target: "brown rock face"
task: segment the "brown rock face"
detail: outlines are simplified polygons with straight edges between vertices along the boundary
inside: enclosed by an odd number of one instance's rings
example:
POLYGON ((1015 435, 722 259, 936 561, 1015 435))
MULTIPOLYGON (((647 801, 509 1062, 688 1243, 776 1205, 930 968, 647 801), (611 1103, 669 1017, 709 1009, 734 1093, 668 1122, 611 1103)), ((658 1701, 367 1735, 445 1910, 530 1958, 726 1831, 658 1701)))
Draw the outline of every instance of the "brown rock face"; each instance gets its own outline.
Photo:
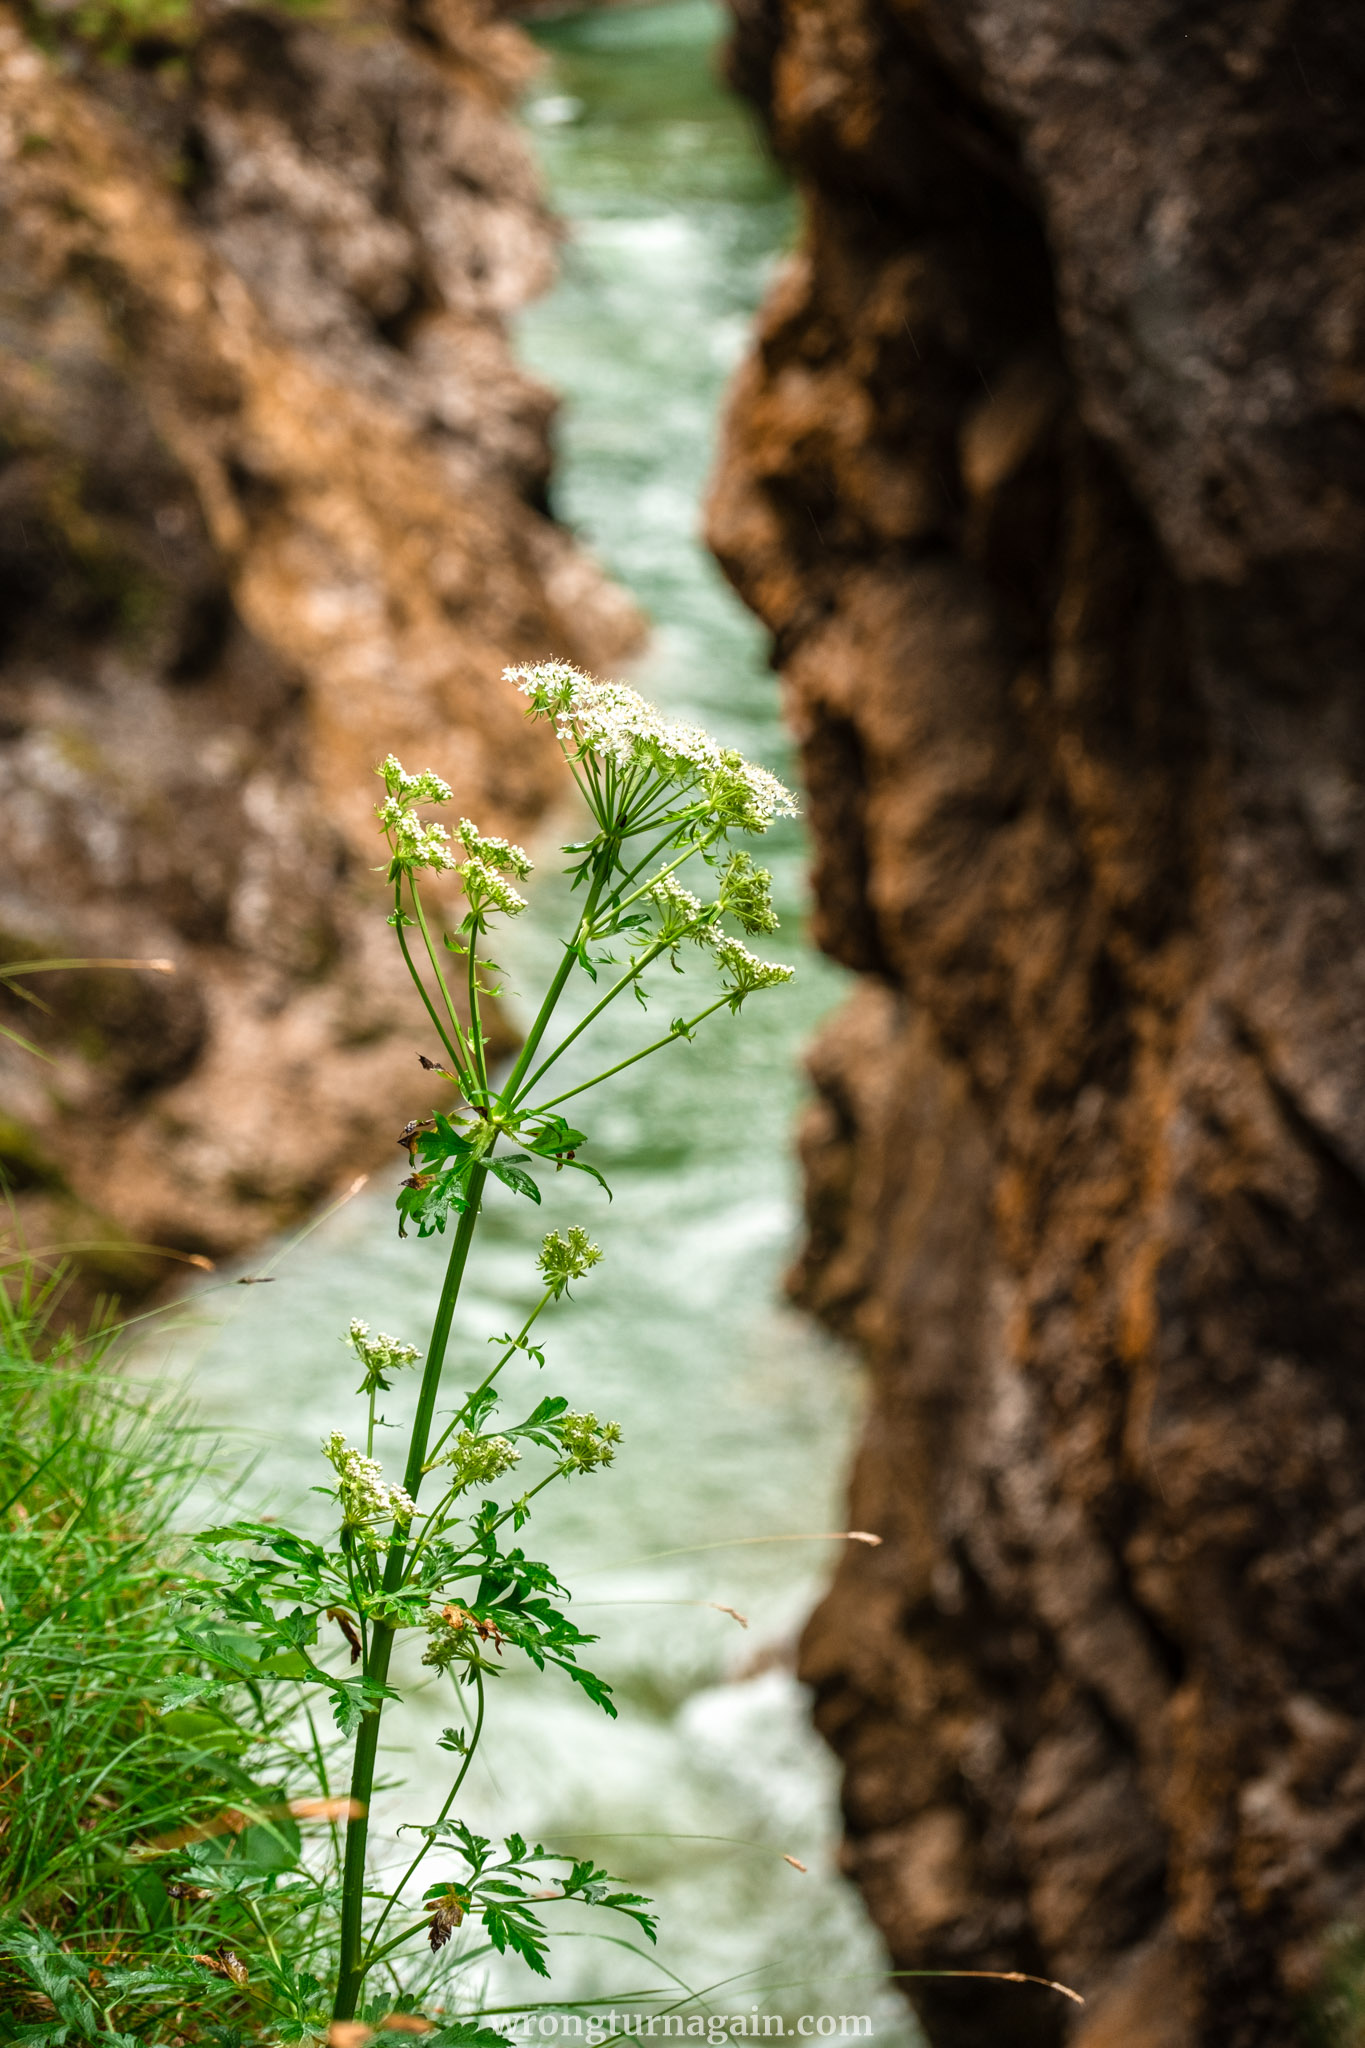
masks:
MULTIPOLYGON (((153 42, 121 65, 54 63, 6 21, 0 35, 0 940, 4 957, 170 956, 176 978, 108 972, 34 982, 54 1017, 7 1002, 3 1020, 57 1056, 49 1068, 0 1041, 5 1116, 0 1145, 33 1242, 116 1239, 219 1252, 250 1243, 391 1143, 393 1117, 421 1100, 414 1051, 434 1050, 391 961, 375 864, 373 764, 386 752, 442 768, 462 808, 496 829, 525 830, 559 786, 553 762, 499 676, 504 662, 561 649, 592 665, 613 658, 635 632, 629 608, 543 513, 551 397, 510 361, 504 316, 549 280, 555 235, 507 107, 531 57, 518 32, 455 0, 309 20, 238 8, 205 25, 183 61, 153 42)), ((126 1288, 159 1269, 118 1251, 108 1270, 126 1288)))
POLYGON ((803 186, 808 224, 736 388, 711 523, 720 560, 771 630, 810 781, 820 943, 867 978, 812 1055, 817 1098, 805 1131, 810 1226, 796 1293, 868 1356, 873 1408, 853 1482, 852 1520, 887 1539, 849 1557, 804 1642, 819 1724, 844 1760, 848 1863, 901 1968, 1040 1970, 1087 1993, 1084 2015, 1049 1993, 947 1980, 913 1987, 930 2039, 946 2048, 1078 2043, 1094 2048, 1281 2048, 1295 2040, 1333 1928, 1365 1919, 1365 1379, 1365 271, 1365 13, 1353 6, 1095 0, 739 0, 734 66, 803 186))

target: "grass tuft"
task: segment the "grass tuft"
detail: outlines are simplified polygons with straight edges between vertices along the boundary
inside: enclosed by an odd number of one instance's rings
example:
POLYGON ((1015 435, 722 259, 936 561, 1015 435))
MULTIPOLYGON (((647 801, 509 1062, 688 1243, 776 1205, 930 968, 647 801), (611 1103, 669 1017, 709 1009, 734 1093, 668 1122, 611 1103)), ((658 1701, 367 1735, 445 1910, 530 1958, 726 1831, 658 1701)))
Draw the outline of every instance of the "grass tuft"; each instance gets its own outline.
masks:
POLYGON ((272 1963, 272 1915, 298 1911, 271 1898, 272 1873, 298 1867, 301 1842, 287 1796, 326 1791, 322 1751, 296 1748, 253 1686, 239 1687, 232 1699, 173 1704, 204 1672, 183 1634, 182 1605, 195 1571, 174 1523, 189 1494, 211 1478, 216 1450, 175 1401, 119 1375, 110 1332, 77 1336, 52 1319, 59 1286, 20 1268, 0 1290, 0 1987, 0 2011, 35 2048, 66 2041, 211 2040, 223 2046, 256 2037, 272 1963), (198 1861, 197 1881, 185 1882, 187 1856, 198 1861))

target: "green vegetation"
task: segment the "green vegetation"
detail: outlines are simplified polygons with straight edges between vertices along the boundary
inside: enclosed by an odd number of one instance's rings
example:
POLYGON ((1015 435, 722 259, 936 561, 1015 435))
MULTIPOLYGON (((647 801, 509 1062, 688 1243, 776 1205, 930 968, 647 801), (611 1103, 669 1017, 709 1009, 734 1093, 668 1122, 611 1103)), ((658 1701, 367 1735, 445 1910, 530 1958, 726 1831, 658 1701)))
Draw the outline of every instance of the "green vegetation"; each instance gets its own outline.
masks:
MULTIPOLYGON (((362 1449, 337 1428, 323 1440, 331 1537, 260 1518, 209 1528, 190 1549, 176 1532, 210 1476, 206 1446, 172 1405, 110 1373, 109 1335, 64 1336, 52 1324, 53 1297, 19 1264, 3 1307, 3 1396, 11 1432, 0 1462, 0 1905, 0 1993, 25 2016, 14 2037, 48 2048, 71 2043, 302 2041, 338 2022, 444 2018, 443 1980, 495 1949, 548 1977, 546 1906, 595 1907, 654 1941, 650 1904, 594 1864, 508 1834, 500 1846, 473 1832, 457 1808, 506 1651, 573 1683, 612 1716, 611 1687, 584 1666, 567 1588, 516 1541, 545 1486, 610 1467, 622 1432, 559 1397, 513 1394, 515 1375, 545 1366, 538 1323, 602 1257, 579 1224, 545 1234, 537 1263, 539 1299, 471 1389, 437 1413, 454 1310, 490 1185, 540 1204, 540 1178, 570 1173, 610 1191, 559 1107, 792 976, 726 928, 766 937, 776 926, 767 873, 726 842, 794 809, 781 783, 693 727, 667 721, 633 692, 548 664, 516 673, 533 716, 550 720, 591 819, 591 837, 564 850, 578 901, 530 1033, 504 1079, 483 1021, 498 969, 480 953, 494 920, 522 912, 529 857, 461 818, 455 836, 418 813, 452 800, 440 776, 380 767, 397 947, 425 1003, 452 1103, 403 1132, 413 1168, 398 1197, 400 1235, 451 1235, 448 1267, 426 1355, 353 1319, 344 1337, 360 1375, 362 1449), (406 1688, 394 1648, 404 1637, 424 1647, 421 1666, 454 1685, 457 1722, 440 1737, 450 1787, 401 1874, 378 1883, 368 1839, 382 1713, 406 1688), (596 1021, 627 996, 643 1010, 666 973, 691 1013, 640 1027, 638 1048, 579 1079, 575 1066, 596 1021), (374 1449, 394 1382, 419 1365, 401 1484, 385 1479, 374 1449), (417 885, 421 872, 459 875, 465 911, 455 930, 434 930, 417 885), (328 1757, 340 1737, 352 1742, 349 1794, 334 1796, 328 1757), (714 900, 702 902, 678 878, 690 862, 713 871, 714 900), (558 1006, 574 981, 586 982, 584 1014, 566 1027, 558 1006), (544 1469, 500 1498, 523 1457, 544 1469), (493 1415, 509 1392, 523 1412, 494 1428, 493 1415)), ((428 2034, 433 2043, 500 2043, 467 2017, 428 2034)))
MULTIPOLYGON (((601 1258, 580 1224, 545 1235, 538 1262, 539 1297, 517 1331, 489 1337, 497 1357, 439 1424, 438 1409, 454 1315, 488 1193, 495 1184, 539 1205, 545 1176, 584 1176, 610 1194, 584 1134, 558 1112, 616 1074, 689 1038, 709 1019, 791 979, 792 968, 756 957, 725 922, 765 937, 777 927, 767 875, 729 837, 761 834, 796 807, 778 780, 694 727, 667 720, 633 691, 552 662, 507 672, 553 731, 581 795, 591 834, 562 850, 574 895, 554 969, 511 1072, 499 1074, 484 1019, 501 970, 480 952, 497 920, 519 916, 532 863, 524 851, 460 818, 453 833, 419 814, 452 803, 451 786, 430 770, 409 775, 391 755, 380 767, 386 798, 379 808, 400 960, 420 993, 441 1058, 422 1063, 452 1085, 453 1107, 411 1122, 401 1135, 414 1169, 398 1194, 399 1235, 451 1235, 446 1274, 425 1354, 352 1320, 348 1339, 361 1370, 363 1450, 338 1428, 323 1441, 334 1511, 332 1536, 243 1519, 202 1539, 222 1576, 193 1642, 218 1679, 196 1682, 182 1698, 216 1702, 246 1681, 297 1686, 304 1699, 321 1700, 353 1748, 331 2018, 374 2018, 374 1984, 420 1949, 439 1956, 465 1921, 482 1927, 483 1949, 516 1953, 537 1976, 548 1977, 546 1903, 601 1908, 655 1940, 650 1903, 594 1864, 507 1835, 501 1855, 458 1816, 457 1801, 485 1730, 489 1688, 501 1676, 505 1649, 577 1685, 610 1716, 611 1688, 580 1661, 592 1641, 569 1616, 570 1592, 516 1541, 546 1486, 610 1466, 621 1430, 515 1384, 546 1361, 536 1324, 601 1258), (444 1799, 402 1874, 375 1884, 369 1826, 383 1713, 407 1689, 394 1651, 402 1639, 426 1641, 422 1664, 451 1679, 460 1721, 440 1742, 458 1760, 444 1799), (691 1014, 639 1029, 636 1048, 598 1072, 571 1079, 595 1023, 626 997, 645 1010, 667 974, 691 1014), (375 1455, 381 1396, 420 1361, 399 1482, 386 1480, 375 1455), (445 931, 418 888, 421 875, 459 876, 465 914, 445 931), (678 878, 713 870, 714 899, 703 904, 678 878), (573 985, 589 1006, 567 1026, 559 1004, 573 985), (540 1473, 501 1489, 525 1457, 540 1473), (683 953, 700 964, 704 994, 684 970, 683 953), (492 1424, 509 1395, 516 1419, 492 1424)), ((325 1911, 334 1878, 318 1871, 314 1910, 325 1911)))
POLYGON ((176 2038, 226 2043, 249 2032, 261 2004, 253 1986, 277 1925, 290 1914, 292 1948, 311 1938, 278 1888, 298 1859, 302 1838, 283 1791, 325 1788, 325 1755, 290 1742, 259 1690, 243 1686, 232 1708, 175 1709, 174 1690, 196 1675, 180 1613, 189 1565, 171 1522, 190 1490, 211 1480, 212 1447, 162 1395, 117 1375, 110 1332, 80 1337, 54 1324, 59 1288, 16 1263, 0 1299, 0 1735, 0 2011, 15 2038, 36 2044, 176 2038), (241 1873, 260 1881, 234 1891, 241 1873))

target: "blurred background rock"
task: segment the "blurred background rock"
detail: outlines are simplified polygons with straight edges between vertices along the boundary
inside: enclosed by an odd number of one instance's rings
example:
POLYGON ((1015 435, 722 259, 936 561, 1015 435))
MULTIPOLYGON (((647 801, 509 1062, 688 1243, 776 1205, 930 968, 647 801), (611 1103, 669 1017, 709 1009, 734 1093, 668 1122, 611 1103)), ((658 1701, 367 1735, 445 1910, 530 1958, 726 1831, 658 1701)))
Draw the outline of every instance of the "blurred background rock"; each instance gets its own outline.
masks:
POLYGON ((535 62, 519 31, 463 0, 424 9, 360 7, 322 17, 229 8, 195 15, 52 14, 0 26, 4 223, 0 275, 0 944, 4 957, 169 956, 176 977, 105 973, 43 980, 50 1018, 10 1000, 5 1017, 57 1061, 46 1067, 2 1040, 3 1153, 30 1243, 87 1241, 86 1271, 129 1293, 165 1271, 137 1242, 217 1255, 255 1241, 306 1209, 375 1147, 414 1090, 389 1041, 417 1019, 376 955, 386 935, 356 915, 355 883, 374 862, 369 776, 380 754, 441 755, 461 806, 500 830, 525 831, 558 785, 550 755, 499 681, 503 662, 556 649, 590 666, 610 664, 639 637, 634 611, 545 510, 553 395, 513 362, 505 322, 552 277, 556 232, 511 109, 535 62))
MULTIPOLYGON (((1088 2014, 967 1982, 915 1987, 934 2042, 1258 2048, 1314 2037, 1306 2006, 1332 1976, 1331 1933, 1365 1919, 1365 1381, 1365 421, 1365 15, 1349 4, 1069 4, 1064 0, 738 0, 732 69, 800 183, 805 227, 738 384, 711 519, 712 544, 772 632, 811 793, 819 940, 864 986, 817 1042, 804 1140, 809 1226, 795 1293, 867 1355, 875 1387, 850 1513, 888 1544, 848 1556, 804 1643, 819 1721, 845 1761, 846 1859, 902 1967, 1037 1967, 1088 1992, 1088 2014)), ((1335 2039, 1363 2038, 1343 2005, 1335 2039)))

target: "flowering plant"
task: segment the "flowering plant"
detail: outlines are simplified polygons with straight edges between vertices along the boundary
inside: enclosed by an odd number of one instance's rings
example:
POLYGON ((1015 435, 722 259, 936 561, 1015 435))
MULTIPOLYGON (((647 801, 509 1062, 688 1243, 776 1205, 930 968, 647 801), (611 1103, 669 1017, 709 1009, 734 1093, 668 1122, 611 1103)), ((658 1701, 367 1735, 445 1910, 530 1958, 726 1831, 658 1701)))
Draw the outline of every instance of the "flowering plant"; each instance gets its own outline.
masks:
MULTIPOLYGON (((569 1898, 629 1917, 653 1940, 649 1903, 597 1868, 508 1836, 501 1855, 452 1813, 484 1731, 488 1688, 509 1648, 564 1675, 611 1715, 611 1688, 579 1660, 591 1640, 568 1618, 564 1586, 516 1543, 536 1495, 555 1481, 608 1468, 621 1438, 618 1427, 551 1395, 493 1427, 513 1361, 545 1362, 532 1328, 602 1257, 581 1225, 546 1233, 538 1259, 541 1295, 519 1330, 500 1339, 495 1365, 437 1422, 453 1317, 490 1179, 539 1204, 538 1172, 572 1170, 607 1185, 563 1109, 627 1066, 692 1036, 708 1018, 792 977, 790 968, 758 957, 742 940, 776 929, 768 876, 731 837, 759 835, 796 807, 777 779, 691 726, 667 720, 633 691, 554 661, 508 671, 537 718, 549 721, 591 818, 590 835, 566 849, 577 908, 559 959, 515 1061, 497 1072, 484 1019, 492 964, 480 952, 495 919, 519 916, 532 863, 522 849, 460 818, 454 832, 421 814, 453 801, 439 775, 408 772, 391 756, 380 765, 392 927, 443 1054, 423 1063, 453 1084, 453 1107, 411 1120, 400 1137, 412 1166, 397 1195, 400 1234, 451 1235, 445 1275, 425 1354, 354 1320, 348 1333, 366 1406, 363 1450, 337 1429, 324 1442, 336 1533, 323 1543, 273 1522, 237 1522, 204 1538, 218 1565, 214 1611, 194 1628, 194 1647, 223 1677, 187 1680, 185 1698, 224 1694, 235 1683, 293 1683, 324 1694, 353 1752, 339 1893, 340 1938, 331 2017, 349 2022, 363 2005, 367 1977, 407 1944, 424 1940, 437 1952, 467 1916, 480 1918, 490 1943, 547 1974, 544 1904, 569 1898), (457 1762, 446 1797, 397 1885, 376 1894, 368 1876, 369 1820, 383 1710, 401 1694, 390 1665, 400 1634, 423 1636, 422 1665, 451 1679, 469 1712, 440 1742, 457 1762), (644 999, 648 970, 676 963, 684 946, 711 962, 717 986, 700 1008, 592 1078, 558 1089, 558 1063, 626 993, 644 999), (379 1397, 420 1363, 401 1481, 387 1479, 374 1455, 379 1397), (435 930, 419 885, 425 871, 459 875, 466 909, 455 931, 435 930), (560 1003, 575 975, 594 985, 586 1012, 569 1028, 556 1027, 560 1003), (710 901, 690 892, 679 877, 690 862, 711 873, 710 901), (333 1670, 314 1654, 335 1628, 350 1660, 333 1670), (432 1877, 419 1912, 408 1891, 422 1865, 432 1877)), ((324 1986, 292 1975, 283 1986, 307 2021, 324 1986)))

